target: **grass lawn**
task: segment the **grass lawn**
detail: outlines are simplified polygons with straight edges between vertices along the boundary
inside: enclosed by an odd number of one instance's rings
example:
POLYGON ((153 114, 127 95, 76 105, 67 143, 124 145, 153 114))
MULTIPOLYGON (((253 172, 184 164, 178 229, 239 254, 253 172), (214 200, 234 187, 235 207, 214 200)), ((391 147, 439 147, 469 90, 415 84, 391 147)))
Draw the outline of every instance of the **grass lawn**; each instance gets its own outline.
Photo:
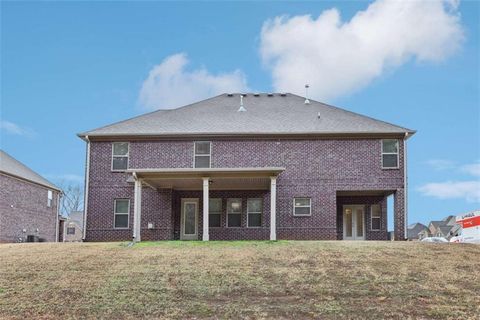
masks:
POLYGON ((0 244, 0 318, 42 318, 46 319, 81 318, 253 318, 298 319, 307 318, 336 319, 340 318, 449 319, 480 319, 480 246, 476 245, 378 242, 288 242, 245 242, 145 242, 128 248, 125 243, 33 244, 0 244))

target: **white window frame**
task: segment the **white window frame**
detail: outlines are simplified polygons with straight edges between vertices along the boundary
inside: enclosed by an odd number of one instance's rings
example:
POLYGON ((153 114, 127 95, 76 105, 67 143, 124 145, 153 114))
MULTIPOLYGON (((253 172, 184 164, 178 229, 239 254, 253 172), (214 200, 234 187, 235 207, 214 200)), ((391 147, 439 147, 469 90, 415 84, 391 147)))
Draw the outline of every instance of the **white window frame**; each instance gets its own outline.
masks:
POLYGON ((293 216, 300 217, 306 217, 311 216, 312 208, 312 202, 311 197, 294 197, 293 200, 293 216), (309 205, 307 206, 296 206, 295 199, 308 199, 309 201, 309 205), (296 210, 294 210, 298 207, 298 208, 307 207, 309 208, 309 213, 307 214, 296 214, 296 210))
POLYGON ((248 198, 247 201, 247 228, 261 228, 263 223, 263 218, 262 220, 263 214, 263 199, 261 198, 248 198), (252 214, 259 214, 260 216, 260 225, 258 226, 249 226, 249 215, 252 214), (258 212, 249 211, 249 203, 253 200, 259 200, 260 202, 260 211, 258 212))
POLYGON ((399 169, 399 152, 400 148, 399 139, 382 139, 380 140, 381 146, 381 165, 382 169, 387 169, 385 170, 392 169, 399 169), (383 162, 383 156, 386 155, 393 155, 391 154, 396 154, 397 156, 397 166, 395 167, 384 167, 383 162), (384 152, 383 147, 383 142, 386 140, 395 140, 397 144, 397 152, 384 152))
POLYGON ((47 190, 47 207, 50 208, 52 207, 53 201, 53 191, 51 190, 47 190))
POLYGON ((377 204, 374 204, 370 206, 370 230, 373 231, 380 231, 381 229, 381 224, 382 218, 381 220, 382 214, 382 210, 381 205, 377 204), (373 212, 374 212, 373 208, 376 206, 378 206, 380 215, 377 217, 373 217, 373 212), (374 229, 373 226, 373 219, 378 219, 379 221, 379 229, 374 229))
POLYGON ((124 230, 129 229, 130 213, 130 199, 124 198, 117 198, 119 199, 114 199, 114 215, 113 224, 113 228, 119 230, 124 230), (124 200, 128 201, 128 213, 117 213, 116 210, 116 202, 119 200, 123 201, 124 200), (115 219, 117 215, 127 215, 127 227, 116 227, 115 224, 115 219))
POLYGON ((197 168, 196 165, 196 157, 199 156, 209 157, 209 164, 208 168, 211 168, 212 149, 212 145, 211 141, 194 141, 193 148, 193 168, 197 168), (198 143, 209 143, 209 154, 197 154, 196 151, 196 144, 198 143))
POLYGON ((114 172, 125 172, 129 167, 129 157, 130 147, 130 143, 125 141, 126 142, 115 141, 117 142, 112 142, 112 150, 111 155, 112 153, 111 162, 111 171, 114 172), (127 159, 127 165, 126 169, 114 169, 113 166, 114 161, 114 157, 126 157, 127 159), (117 143, 126 143, 127 145, 127 154, 125 155, 114 155, 114 145, 117 143))
POLYGON ((220 203, 220 212, 211 213, 210 209, 210 205, 209 208, 209 224, 210 222, 210 215, 219 215, 220 217, 220 226, 218 227, 210 227, 209 225, 209 228, 220 228, 222 227, 222 223, 221 218, 223 210, 223 203, 222 198, 210 198, 209 201, 219 201, 220 203))
POLYGON ((226 213, 227 211, 226 218, 226 228, 242 228, 242 220, 243 206, 242 199, 240 198, 228 198, 227 200, 227 204, 226 213), (240 226, 236 226, 230 227, 229 224, 229 215, 240 215, 240 226), (233 201, 239 201, 240 203, 240 212, 238 213, 230 213, 229 211, 230 207, 230 203, 233 201))

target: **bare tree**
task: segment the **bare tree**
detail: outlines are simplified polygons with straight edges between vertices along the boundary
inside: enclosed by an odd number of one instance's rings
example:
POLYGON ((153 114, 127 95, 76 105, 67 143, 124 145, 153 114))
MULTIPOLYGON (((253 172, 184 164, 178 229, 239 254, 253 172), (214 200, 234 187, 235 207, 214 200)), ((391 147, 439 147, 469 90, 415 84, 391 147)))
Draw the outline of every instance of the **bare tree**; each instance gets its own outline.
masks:
POLYGON ((84 196, 83 187, 79 184, 71 183, 67 184, 62 182, 61 187, 63 191, 63 195, 61 199, 61 211, 62 215, 67 216, 74 211, 83 211, 83 204, 84 196))

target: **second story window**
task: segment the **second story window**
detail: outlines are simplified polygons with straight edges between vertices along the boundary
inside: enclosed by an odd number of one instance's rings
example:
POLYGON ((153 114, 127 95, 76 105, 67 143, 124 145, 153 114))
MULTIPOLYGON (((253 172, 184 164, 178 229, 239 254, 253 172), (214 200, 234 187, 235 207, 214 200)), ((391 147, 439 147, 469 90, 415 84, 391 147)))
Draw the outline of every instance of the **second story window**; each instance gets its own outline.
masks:
POLYGON ((210 168, 211 166, 211 142, 207 142, 203 141, 201 142, 194 142, 194 168, 210 168))
POLYGON ((114 142, 112 146, 112 171, 123 171, 127 169, 128 168, 129 150, 129 143, 127 142, 114 142))
POLYGON ((53 192, 50 190, 48 190, 47 193, 47 207, 52 207, 53 197, 53 192))
POLYGON ((382 168, 393 169, 397 169, 399 160, 398 158, 399 156, 399 143, 397 139, 386 139, 382 140, 382 168))

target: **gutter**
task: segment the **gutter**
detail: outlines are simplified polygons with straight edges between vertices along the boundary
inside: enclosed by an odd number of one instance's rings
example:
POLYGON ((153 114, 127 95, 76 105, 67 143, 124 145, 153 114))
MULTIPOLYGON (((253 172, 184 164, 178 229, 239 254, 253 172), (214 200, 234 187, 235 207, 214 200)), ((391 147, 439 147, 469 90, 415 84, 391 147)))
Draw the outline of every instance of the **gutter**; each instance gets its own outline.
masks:
POLYGON ((85 136, 85 141, 87 142, 86 147, 86 160, 85 175, 84 196, 84 207, 83 226, 83 236, 82 240, 85 241, 86 237, 87 218, 88 204, 89 182, 90 160, 90 141, 88 136, 89 135, 85 136))
POLYGON ((403 149, 404 147, 404 213, 404 238, 407 239, 408 213, 408 184, 407 163, 407 141, 409 134, 407 131, 405 134, 403 149))

